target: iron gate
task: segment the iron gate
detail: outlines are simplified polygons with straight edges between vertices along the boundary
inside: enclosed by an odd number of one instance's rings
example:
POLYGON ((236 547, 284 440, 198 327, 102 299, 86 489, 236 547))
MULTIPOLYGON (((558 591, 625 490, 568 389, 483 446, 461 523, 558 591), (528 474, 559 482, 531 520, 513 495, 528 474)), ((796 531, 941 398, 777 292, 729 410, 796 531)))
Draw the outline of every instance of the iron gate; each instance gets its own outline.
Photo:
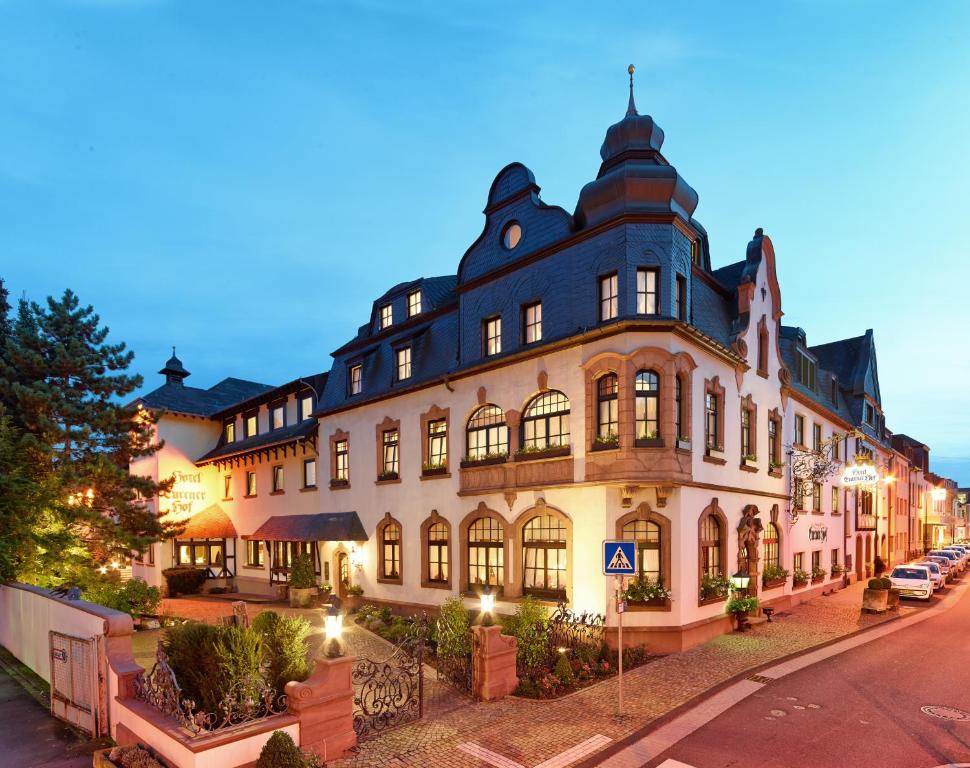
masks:
POLYGON ((107 721, 105 710, 98 638, 83 639, 50 630, 49 636, 50 648, 50 687, 51 711, 53 715, 79 728, 92 736, 102 735, 107 721))
POLYGON ((385 659, 379 661, 360 656, 355 663, 352 672, 352 682, 354 689, 354 707, 353 726, 359 740, 363 740, 379 735, 385 731, 420 719, 423 715, 424 663, 424 636, 403 639, 385 659))

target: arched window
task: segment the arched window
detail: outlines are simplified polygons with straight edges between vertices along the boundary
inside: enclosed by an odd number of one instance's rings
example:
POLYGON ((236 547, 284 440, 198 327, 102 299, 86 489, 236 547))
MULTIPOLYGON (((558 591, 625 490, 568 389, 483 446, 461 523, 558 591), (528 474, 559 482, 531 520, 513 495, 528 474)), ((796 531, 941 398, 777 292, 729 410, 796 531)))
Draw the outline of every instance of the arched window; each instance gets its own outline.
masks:
POLYGON ((655 583, 661 580, 661 575, 663 571, 661 559, 661 538, 659 525, 652 521, 637 519, 626 523, 623 527, 623 539, 637 542, 637 571, 641 579, 646 578, 655 583))
POLYGON ((721 551, 721 526, 716 516, 708 513, 701 522, 700 533, 701 563, 702 576, 715 577, 722 574, 721 551))
POLYGON ((475 520, 468 529, 468 578, 469 588, 488 584, 494 587, 502 587, 504 583, 504 527, 500 522, 488 517, 475 520))
POLYGON ((777 526, 774 522, 768 522, 765 526, 763 534, 764 566, 773 566, 780 569, 779 532, 777 526))
POLYGON ((608 374, 601 377, 597 383, 597 399, 598 407, 597 436, 605 441, 618 436, 618 377, 614 374, 608 374))
POLYGON ((429 582, 440 583, 446 583, 449 578, 449 538, 446 524, 439 522, 431 525, 428 529, 427 536, 428 558, 428 569, 427 578, 429 582))
POLYGON ((399 580, 401 576, 401 529, 398 523, 392 521, 386 523, 381 530, 381 578, 399 580))
POLYGON ((660 439, 660 420, 659 415, 660 393, 659 376, 654 370, 646 370, 637 372, 635 382, 636 401, 635 405, 636 427, 636 439, 638 443, 648 443, 660 439))
POLYGON ((569 429, 569 400, 562 392, 551 390, 536 396, 525 409, 522 421, 522 447, 526 450, 536 450, 569 445, 570 440, 569 429))
POLYGON ((550 515, 542 515, 533 518, 526 523, 523 529, 523 589, 524 593, 566 599, 566 529, 562 521, 550 515))
POLYGON ((476 460, 498 455, 507 455, 509 448, 509 437, 504 413, 495 405, 487 404, 476 410, 469 419, 466 430, 467 457, 472 460, 476 460))

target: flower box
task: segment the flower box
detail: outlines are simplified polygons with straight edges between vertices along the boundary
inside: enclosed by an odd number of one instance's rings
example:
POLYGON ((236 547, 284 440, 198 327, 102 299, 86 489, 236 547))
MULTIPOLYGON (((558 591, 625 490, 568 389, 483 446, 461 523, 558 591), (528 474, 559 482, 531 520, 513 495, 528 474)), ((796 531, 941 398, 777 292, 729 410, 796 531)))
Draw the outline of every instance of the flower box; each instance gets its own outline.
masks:
POLYGON ((630 611, 658 609, 662 609, 669 608, 670 604, 670 600, 666 598, 654 598, 646 600, 627 600, 627 606, 630 611))
POLYGON ((447 465, 443 465, 439 466, 425 467, 422 470, 422 476, 428 477, 431 476, 438 476, 447 474, 448 470, 447 465))
POLYGON ((757 469, 757 456, 743 456, 741 459, 741 466, 746 468, 757 469))
POLYGON ((619 448, 619 437, 613 440, 599 440, 594 441, 591 447, 592 451, 614 450, 619 448))
POLYGON ((516 452, 514 458, 515 461, 528 461, 569 456, 572 447, 568 446, 558 446, 537 450, 522 449, 516 452))
POLYGON ((690 439, 686 438, 678 438, 676 445, 677 449, 687 451, 691 450, 691 443, 690 439))
POLYGON ((823 582, 825 577, 823 576, 813 576, 811 580, 812 585, 813 584, 817 584, 823 582))
POLYGON ((329 484, 331 488, 341 488, 349 486, 349 481, 346 479, 331 479, 329 484))
POLYGON ((399 480, 399 472, 381 472, 377 477, 377 482, 383 482, 399 480))
POLYGON ((507 454, 500 454, 502 455, 488 456, 481 458, 476 458, 466 457, 461 460, 460 465, 461 468, 467 468, 503 464, 507 462, 508 458, 507 454))
POLYGON ((778 587, 785 585, 787 580, 787 576, 783 577, 779 577, 771 579, 763 579, 762 585, 764 589, 770 589, 778 587))
POLYGON ((648 437, 644 438, 637 438, 635 441, 635 446, 639 448, 657 448, 664 447, 664 442, 662 438, 658 437, 648 437))
POLYGON ((793 580, 793 588, 798 589, 807 586, 808 582, 807 580, 803 580, 793 580))

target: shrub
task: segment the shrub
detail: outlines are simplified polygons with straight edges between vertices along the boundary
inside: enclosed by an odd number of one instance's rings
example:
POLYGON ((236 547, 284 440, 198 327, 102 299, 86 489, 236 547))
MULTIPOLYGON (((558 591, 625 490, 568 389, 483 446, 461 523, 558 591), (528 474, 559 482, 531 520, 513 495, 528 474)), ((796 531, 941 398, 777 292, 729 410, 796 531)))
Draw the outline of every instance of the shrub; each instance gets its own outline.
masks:
POLYGON ((883 586, 883 578, 870 578, 867 584, 868 589, 875 590, 881 590, 887 588, 883 586))
POLYGON ((789 575, 789 571, 777 565, 772 564, 768 564, 763 567, 762 576, 764 581, 773 581, 779 579, 787 578, 789 575))
POLYGON ((700 586, 700 595, 701 599, 707 599, 725 597, 728 593, 730 584, 728 579, 724 576, 720 574, 713 576, 705 573, 702 578, 700 586))
POLYGON ((144 614, 156 614, 161 598, 161 594, 158 588, 147 584, 143 579, 133 578, 126 582, 117 582, 105 581, 96 583, 86 589, 84 595, 85 599, 112 609, 127 613, 134 617, 144 614))
POLYGON ((566 653, 560 653, 553 672, 563 685, 570 685, 574 679, 574 674, 566 653))
POLYGON ((290 588, 299 589, 308 589, 316 586, 316 576, 314 570, 312 555, 304 552, 296 556, 292 563, 289 582, 290 588))
POLYGON ((256 764, 256 768, 319 768, 320 764, 314 753, 310 752, 304 753, 287 733, 283 731, 275 731, 262 749, 256 764))
POLYGON ((163 570, 162 574, 166 580, 169 596, 174 597, 180 594, 194 594, 198 592, 205 580, 206 576, 203 569, 185 566, 180 566, 163 570))
POLYGON ((167 657, 181 689, 183 697, 192 700, 198 709, 214 713, 218 704, 223 698, 224 685, 222 673, 216 654, 216 644, 221 633, 222 627, 194 622, 188 622, 167 628, 160 645, 167 657))
POLYGON ((805 570, 801 569, 794 569, 793 573, 792 571, 793 582, 798 583, 808 582, 809 574, 805 570))
POLYGON ((154 757, 150 751, 139 745, 129 745, 127 746, 116 746, 109 751, 108 758, 112 763, 123 768, 164 768, 164 763, 154 757))
POLYGON ((305 618, 283 616, 271 611, 260 613, 253 621, 252 628, 262 639, 265 659, 268 669, 269 680, 278 693, 282 692, 289 681, 303 681, 309 676, 310 668, 308 661, 309 645, 308 637, 311 631, 311 626, 305 618))
POLYGON ((455 597, 447 600, 442 604, 439 617, 436 622, 437 646, 437 656, 449 658, 458 658, 468 656, 472 649, 471 624, 469 614, 461 599, 455 597))
POLYGON ((527 595, 518 605, 512 622, 507 622, 505 626, 506 631, 515 636, 518 642, 518 649, 517 654, 518 660, 528 668, 533 669, 544 663, 548 653, 548 635, 546 631, 547 616, 545 610, 536 598, 527 595))
POLYGON ((265 682, 262 671, 264 652, 261 635, 251 629, 234 626, 222 627, 214 646, 216 658, 222 674, 223 687, 222 692, 224 696, 231 691, 242 700, 249 699, 258 700, 265 682))
POLYGON ((355 596, 359 596, 363 595, 364 591, 362 587, 358 584, 352 584, 347 586, 345 591, 347 595, 355 596))
POLYGON ((884 576, 879 579, 882 584, 882 589, 887 589, 887 590, 892 588, 892 583, 889 577, 884 576))
POLYGON ((729 613, 741 613, 753 611, 758 608, 758 598, 754 596, 734 596, 726 603, 726 611, 729 613))

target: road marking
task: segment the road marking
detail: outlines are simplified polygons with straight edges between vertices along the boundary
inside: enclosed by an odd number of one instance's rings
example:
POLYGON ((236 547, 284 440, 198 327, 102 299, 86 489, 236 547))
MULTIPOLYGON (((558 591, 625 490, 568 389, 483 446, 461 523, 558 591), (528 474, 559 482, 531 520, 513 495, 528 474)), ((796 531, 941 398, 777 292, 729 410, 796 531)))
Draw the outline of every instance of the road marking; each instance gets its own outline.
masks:
MULTIPOLYGON (((535 768, 563 768, 596 751, 606 746, 612 739, 601 734, 597 734, 538 764, 535 768)), ((496 752, 485 748, 475 742, 464 742, 457 745, 458 749, 497 768, 526 768, 522 765, 496 752)))
POLYGON ((695 767, 682 762, 672 759, 667 759, 661 764, 656 768, 693 768, 695 767))

